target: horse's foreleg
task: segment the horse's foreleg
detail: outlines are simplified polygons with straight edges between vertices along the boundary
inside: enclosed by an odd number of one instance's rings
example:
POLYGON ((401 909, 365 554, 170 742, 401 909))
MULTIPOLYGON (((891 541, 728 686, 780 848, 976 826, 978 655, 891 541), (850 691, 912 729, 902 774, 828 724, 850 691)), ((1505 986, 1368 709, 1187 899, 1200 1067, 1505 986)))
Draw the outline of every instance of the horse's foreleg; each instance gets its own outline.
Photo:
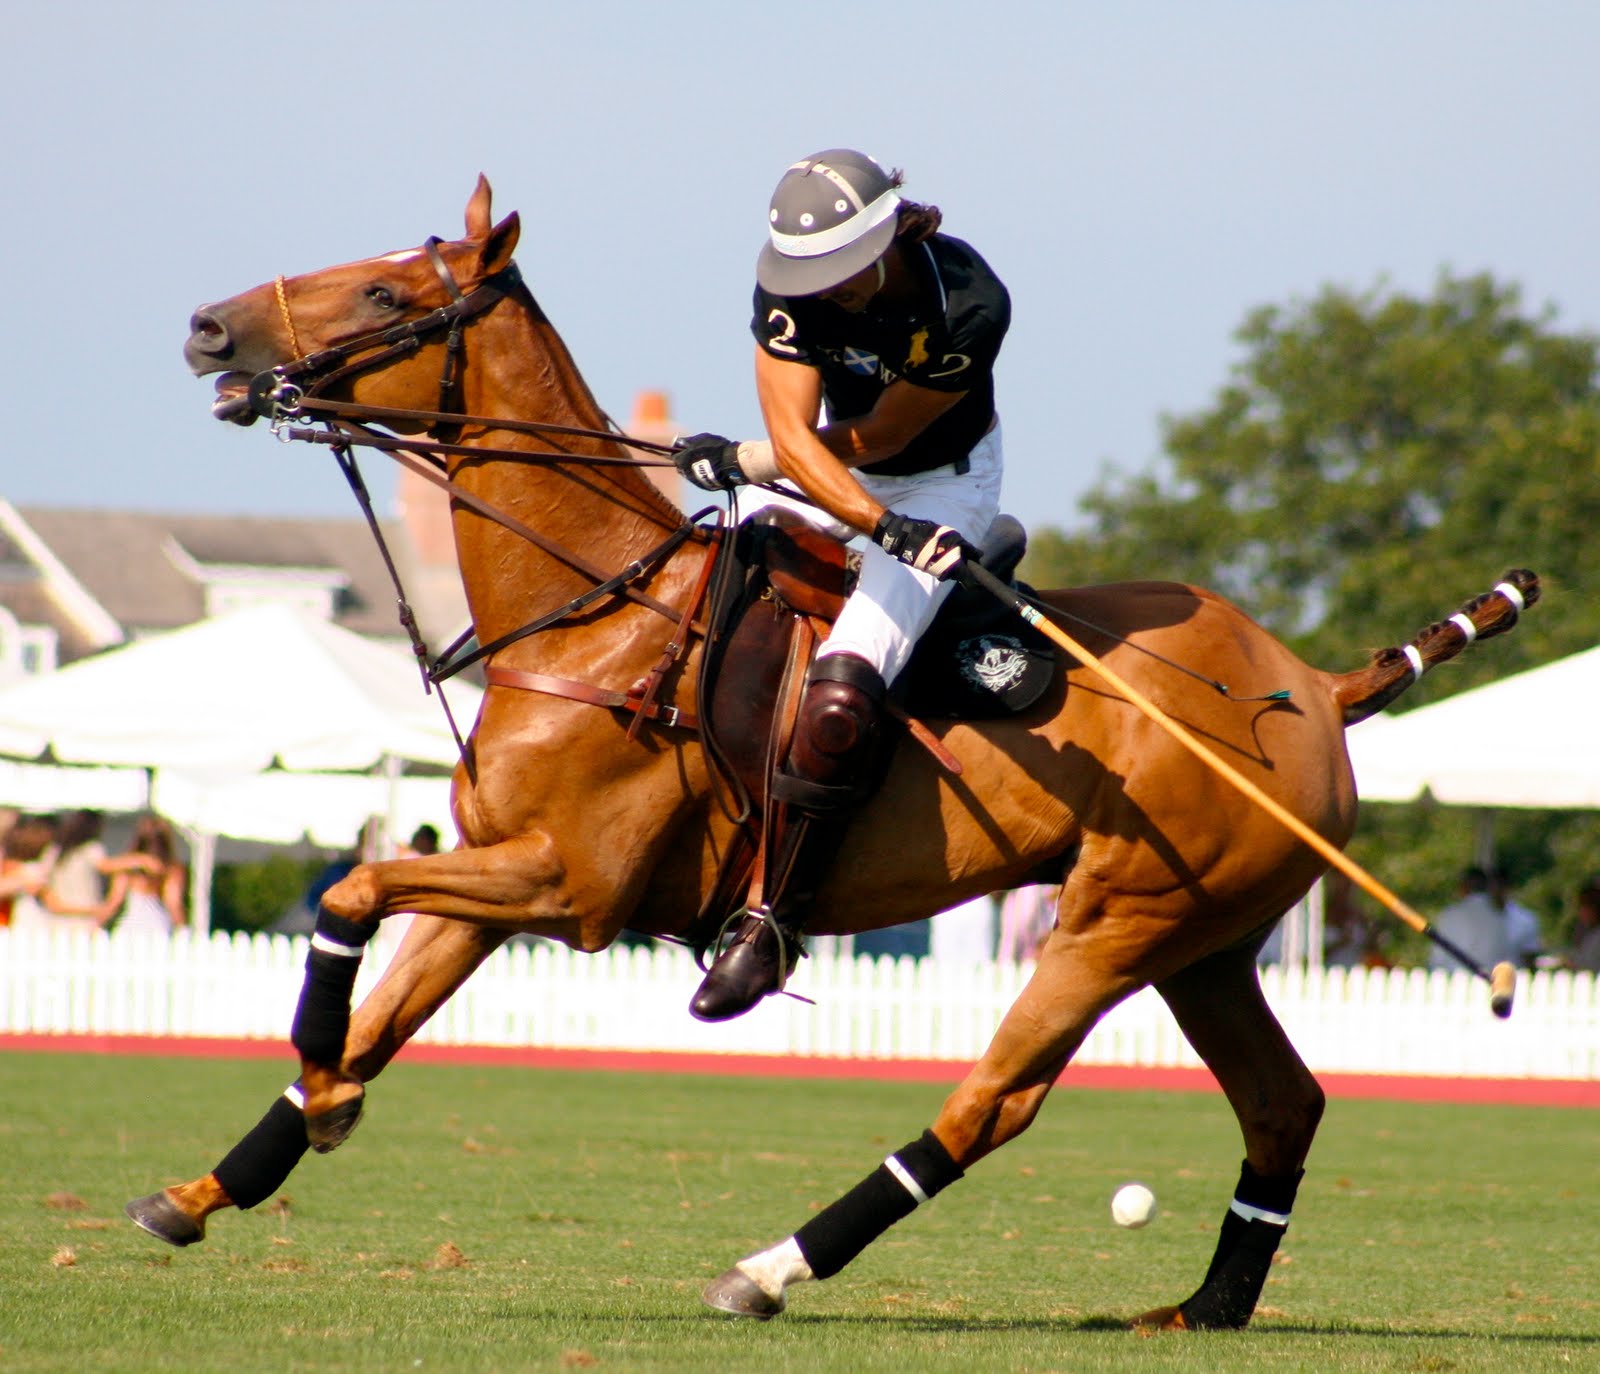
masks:
POLYGON ((1032 980, 1009 1011, 983 1057, 947 1101, 929 1131, 889 1157, 871 1175, 811 1219, 786 1241, 744 1260, 712 1282, 701 1295, 709 1306, 738 1315, 768 1318, 783 1310, 786 1288, 795 1282, 830 1277, 840 1271, 876 1238, 964 1174, 966 1168, 1028 1127, 1057 1077, 1101 1014, 1133 988, 1128 980, 1091 972, 1098 963, 1080 943, 1058 932, 1048 941, 1032 980))
POLYGON ((1137 1319, 1139 1325, 1192 1329, 1243 1328, 1251 1318, 1277 1248, 1286 1230, 1304 1165, 1324 1107, 1325 1095, 1290 1043, 1262 995, 1251 948, 1216 954, 1157 986, 1188 1040, 1216 1077, 1240 1122, 1246 1153, 1235 1195, 1224 1219, 1215 1253, 1201 1287, 1179 1307, 1157 1309, 1137 1319))
POLYGON ((553 845, 539 836, 524 836, 495 846, 459 850, 426 858, 361 865, 324 895, 307 960, 306 973, 291 1032, 291 1042, 300 1053, 305 1129, 312 1148, 320 1153, 331 1151, 346 1139, 360 1119, 363 1090, 360 1077, 343 1062, 350 1026, 351 994, 365 948, 383 917, 402 911, 422 910, 479 924, 505 935, 538 920, 559 934, 577 926, 565 888, 565 873, 553 845))
MULTIPOLYGON (((374 1078, 429 1017, 503 940, 505 936, 426 916, 417 916, 384 976, 353 1016, 343 1056, 344 1069, 364 1083, 374 1078)), ((209 1174, 130 1202, 124 1210, 144 1229, 176 1246, 202 1241, 208 1216, 227 1207, 252 1208, 278 1191, 308 1149, 301 1083, 297 1082, 276 1099, 268 1111, 209 1174)))

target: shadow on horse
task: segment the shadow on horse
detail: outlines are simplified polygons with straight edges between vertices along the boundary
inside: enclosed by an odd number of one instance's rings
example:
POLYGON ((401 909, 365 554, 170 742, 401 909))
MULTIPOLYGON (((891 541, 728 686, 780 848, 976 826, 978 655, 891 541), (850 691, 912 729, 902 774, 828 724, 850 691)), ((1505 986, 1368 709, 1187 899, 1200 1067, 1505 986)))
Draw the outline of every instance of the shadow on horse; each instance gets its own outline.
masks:
MULTIPOLYGON (((365 1087, 497 946, 523 932, 601 951, 625 928, 666 936, 693 930, 746 823, 727 805, 698 728, 697 671, 706 640, 696 598, 722 540, 684 517, 639 471, 513 264, 518 216, 492 222, 489 185, 481 178, 467 205, 465 237, 264 284, 195 313, 185 355, 196 374, 217 373, 215 414, 244 422, 275 406, 332 419, 327 437, 355 434, 352 416, 425 438, 391 450, 449 491, 460 570, 479 643, 490 646, 488 688, 452 785, 460 848, 433 856, 361 865, 325 895, 292 1034, 302 1075, 211 1174, 128 1204, 137 1222, 175 1245, 201 1240, 210 1213, 270 1198, 307 1149, 331 1150, 354 1128, 365 1087), (350 995, 363 947, 385 916, 420 911, 379 983, 352 1013, 350 995)), ((1170 1326, 1239 1327, 1249 1321, 1323 1110, 1324 1096, 1262 997, 1254 956, 1274 924, 1318 878, 1324 862, 1082 666, 1068 661, 1054 687, 1024 713, 985 721, 928 720, 938 748, 899 747, 878 793, 853 822, 807 926, 814 933, 853 933, 921 918, 975 896, 1047 877, 1062 880, 1056 920, 1029 982, 928 1130, 782 1244, 729 1270, 705 1295, 715 1307, 764 1318, 783 1308, 787 1284, 834 1273, 884 1229, 1026 1128, 1097 1019, 1133 992, 1153 985, 1228 1098, 1243 1134, 1245 1162, 1210 1270, 1192 1298, 1141 1319, 1170 1326)), ((1342 733, 1469 641, 1515 623, 1515 599, 1498 590, 1351 673, 1313 669, 1229 602, 1198 587, 1153 581, 1045 592, 1040 603, 1082 628, 1085 645, 1307 826, 1342 848, 1356 823, 1356 795, 1342 733), (1278 699, 1247 702, 1197 687, 1175 664, 1204 679, 1278 699)), ((1536 581, 1511 573, 1531 601, 1536 581)))

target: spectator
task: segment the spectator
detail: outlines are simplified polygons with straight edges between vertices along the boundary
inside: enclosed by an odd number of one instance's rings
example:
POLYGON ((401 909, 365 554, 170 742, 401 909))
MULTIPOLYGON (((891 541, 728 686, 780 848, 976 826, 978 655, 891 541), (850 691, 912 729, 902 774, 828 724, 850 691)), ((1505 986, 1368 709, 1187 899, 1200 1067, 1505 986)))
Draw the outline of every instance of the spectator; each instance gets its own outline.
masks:
MULTIPOLYGON (((1464 870, 1459 881, 1459 900, 1441 911, 1433 924, 1436 931, 1457 946, 1484 971, 1513 956, 1508 936, 1506 916, 1490 895, 1489 874, 1481 867, 1473 866, 1464 870)), ((1429 952, 1429 968, 1451 971, 1461 968, 1460 960, 1435 943, 1429 952)))
POLYGON ((1545 951, 1539 918, 1534 912, 1513 897, 1505 874, 1498 869, 1489 873, 1489 895, 1504 915, 1510 960, 1517 968, 1532 970, 1537 967, 1538 957, 1545 951))
POLYGON ((186 923, 186 869, 177 860, 176 839, 169 821, 148 812, 137 820, 129 850, 107 861, 106 867, 113 877, 106 907, 115 914, 115 931, 167 934, 186 923))
POLYGON ((47 817, 25 815, 15 820, 5 835, 0 852, 0 922, 20 931, 47 929, 51 918, 37 898, 48 879, 56 856, 54 822, 47 817))
POLYGON ((1021 962, 1034 959, 1055 924, 1055 909, 1061 888, 1054 885, 1031 885, 1006 892, 1000 902, 998 959, 1007 962, 1021 962))
POLYGON ((432 825, 424 823, 416 828, 407 846, 400 847, 397 857, 424 857, 438 854, 440 849, 438 829, 432 825))
POLYGON ((58 818, 57 829, 58 857, 47 885, 41 895, 42 904, 58 924, 83 928, 90 922, 97 926, 104 925, 116 909, 108 900, 106 876, 110 869, 110 861, 101 838, 104 822, 102 812, 80 808, 58 818))
POLYGON ((322 897, 332 887, 352 872, 362 860, 370 837, 371 825, 370 820, 358 834, 355 845, 337 854, 313 879, 302 899, 304 907, 315 916, 320 907, 322 897))
POLYGON ((1380 946, 1380 932, 1360 909, 1352 882, 1344 874, 1330 873, 1324 880, 1325 897, 1323 948, 1323 965, 1328 967, 1385 969, 1393 966, 1380 946))
POLYGON ((1576 921, 1571 944, 1565 955, 1563 962, 1566 968, 1600 974, 1600 881, 1592 880, 1577 895, 1576 921))

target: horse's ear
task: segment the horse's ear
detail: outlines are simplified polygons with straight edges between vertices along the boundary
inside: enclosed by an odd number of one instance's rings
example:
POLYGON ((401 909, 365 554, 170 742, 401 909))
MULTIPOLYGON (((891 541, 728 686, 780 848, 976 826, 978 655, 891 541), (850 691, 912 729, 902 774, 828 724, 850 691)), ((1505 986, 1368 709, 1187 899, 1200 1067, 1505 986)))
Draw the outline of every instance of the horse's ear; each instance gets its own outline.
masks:
POLYGON ((508 265, 511 261, 520 236, 520 221, 517 212, 512 212, 499 224, 490 231, 481 254, 480 269, 484 276, 492 275, 508 265))
POLYGON ((490 232, 491 216, 491 187, 485 176, 480 173, 474 190, 466 206, 465 219, 466 238, 472 239, 485 237, 490 232))

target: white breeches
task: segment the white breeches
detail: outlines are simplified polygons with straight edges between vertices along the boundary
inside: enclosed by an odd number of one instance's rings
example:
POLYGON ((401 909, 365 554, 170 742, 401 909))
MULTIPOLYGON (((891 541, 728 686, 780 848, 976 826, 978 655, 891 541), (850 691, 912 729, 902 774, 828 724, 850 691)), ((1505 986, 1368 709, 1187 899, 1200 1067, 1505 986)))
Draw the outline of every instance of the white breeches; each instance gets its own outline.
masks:
MULTIPOLYGON (((916 643, 955 584, 937 580, 894 559, 869 540, 862 540, 862 563, 858 584, 817 655, 850 652, 874 664, 887 683, 892 683, 910 657, 916 643)), ((980 544, 999 512, 1004 460, 999 423, 971 450, 969 471, 958 476, 951 467, 905 476, 877 476, 857 470, 853 474, 874 499, 895 513, 952 527, 972 544, 980 544)), ((817 527, 843 540, 860 536, 808 503, 763 490, 740 488, 736 508, 739 521, 775 505, 792 510, 817 527)))

